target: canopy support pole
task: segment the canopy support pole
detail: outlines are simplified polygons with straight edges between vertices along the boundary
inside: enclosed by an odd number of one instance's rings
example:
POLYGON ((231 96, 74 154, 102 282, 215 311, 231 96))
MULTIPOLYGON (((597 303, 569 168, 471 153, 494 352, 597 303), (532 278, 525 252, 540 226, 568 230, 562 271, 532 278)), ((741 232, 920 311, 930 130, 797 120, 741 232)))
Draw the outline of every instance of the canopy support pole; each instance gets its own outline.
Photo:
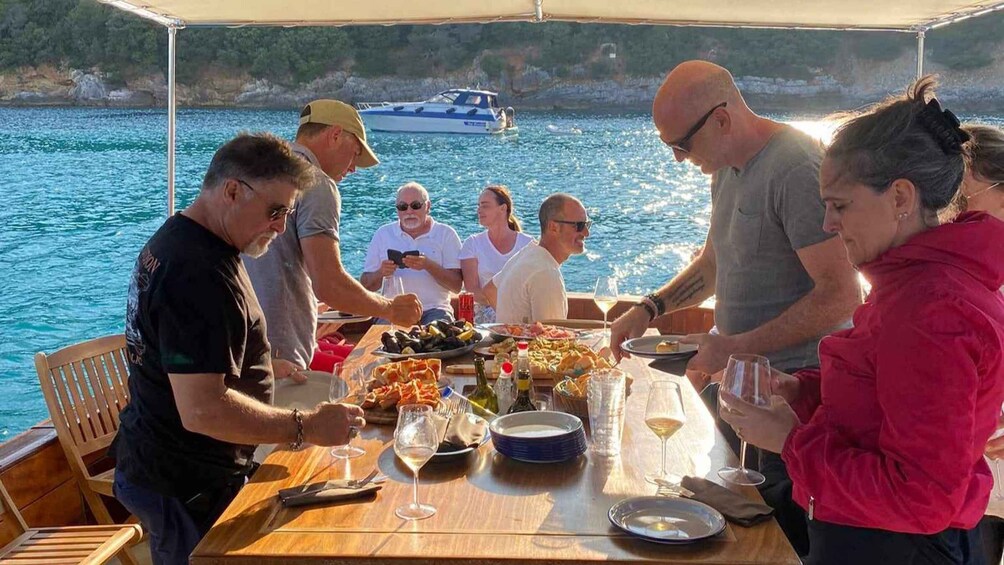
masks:
POLYGON ((173 216, 175 208, 175 145, 177 101, 176 96, 176 26, 168 26, 168 120, 167 161, 167 199, 168 217, 173 216))
POLYGON ((923 76, 924 58, 924 53, 925 31, 922 30, 917 32, 917 58, 916 77, 918 80, 923 76))

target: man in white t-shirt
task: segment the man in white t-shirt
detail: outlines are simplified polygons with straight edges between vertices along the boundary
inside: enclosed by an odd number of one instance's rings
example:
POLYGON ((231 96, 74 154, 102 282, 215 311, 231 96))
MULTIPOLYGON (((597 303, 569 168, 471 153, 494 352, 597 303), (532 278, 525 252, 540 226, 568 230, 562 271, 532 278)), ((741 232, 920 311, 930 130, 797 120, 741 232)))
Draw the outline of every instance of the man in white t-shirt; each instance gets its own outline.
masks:
POLYGON ((451 293, 461 292, 462 277, 458 255, 461 247, 461 241, 454 229, 447 225, 434 221, 430 214, 431 204, 427 190, 417 182, 410 182, 398 188, 395 206, 399 220, 382 226, 374 234, 367 252, 361 282, 363 286, 372 291, 379 291, 385 277, 400 276, 405 292, 416 294, 424 308, 420 323, 424 325, 436 320, 454 320, 450 301, 451 293))
POLYGON ((485 289, 486 297, 495 304, 496 318, 499 323, 528 323, 548 319, 567 319, 568 308, 566 291, 560 267, 571 255, 584 253, 585 249, 584 239, 589 236, 591 223, 584 207, 579 200, 568 194, 558 193, 550 196, 542 203, 538 214, 541 228, 540 243, 530 243, 510 259, 485 289))

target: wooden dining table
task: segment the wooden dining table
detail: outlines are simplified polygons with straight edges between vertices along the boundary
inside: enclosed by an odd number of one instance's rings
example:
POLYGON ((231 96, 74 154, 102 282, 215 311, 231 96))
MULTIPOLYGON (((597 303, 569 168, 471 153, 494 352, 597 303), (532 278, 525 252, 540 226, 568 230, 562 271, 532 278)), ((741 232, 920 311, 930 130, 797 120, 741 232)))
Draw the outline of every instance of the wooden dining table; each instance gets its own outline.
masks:
MULTIPOLYGON (((618 500, 656 494, 656 487, 644 481, 645 473, 660 469, 661 442, 643 423, 651 377, 679 380, 688 422, 668 441, 668 469, 673 474, 699 476, 721 483, 716 470, 738 462, 696 392, 684 378, 651 368, 641 359, 626 359, 619 366, 635 378, 627 402, 621 455, 612 459, 588 453, 559 464, 532 464, 509 459, 494 450, 490 441, 460 461, 426 464, 420 471, 420 500, 438 508, 431 518, 408 522, 395 516, 394 509, 412 500, 412 474, 393 453, 393 426, 369 424, 354 443, 367 451, 362 457, 346 460, 332 458, 327 447, 308 446, 296 451, 281 447, 273 451, 194 551, 190 561, 196 565, 255 565, 301 563, 354 564, 400 563, 489 565, 507 563, 561 564, 612 563, 796 564, 800 562, 774 519, 747 528, 731 524, 718 536, 688 545, 664 546, 632 537, 609 523, 608 511, 618 500), (375 497, 337 504, 285 509, 278 501, 277 490, 316 481, 362 477, 375 468, 389 477, 375 497)), ((346 362, 350 367, 370 367, 379 359, 372 354, 386 325, 370 328, 346 362)), ((752 499, 762 501, 754 487, 728 487, 752 499)), ((455 389, 471 383, 471 377, 453 377, 455 389)), ((471 363, 470 356, 444 362, 471 363)))

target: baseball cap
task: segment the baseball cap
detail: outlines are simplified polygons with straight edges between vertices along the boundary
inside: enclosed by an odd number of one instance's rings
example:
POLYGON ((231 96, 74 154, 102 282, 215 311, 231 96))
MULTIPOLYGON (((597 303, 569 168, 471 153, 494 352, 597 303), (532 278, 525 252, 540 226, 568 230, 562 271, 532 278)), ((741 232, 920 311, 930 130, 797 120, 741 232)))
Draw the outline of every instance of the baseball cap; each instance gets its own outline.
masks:
POLYGON ((358 112, 348 104, 337 100, 329 99, 320 99, 308 103, 301 112, 299 124, 315 123, 327 125, 338 125, 344 130, 355 135, 362 145, 362 151, 356 163, 357 167, 363 168, 372 167, 380 162, 368 144, 362 120, 358 112))

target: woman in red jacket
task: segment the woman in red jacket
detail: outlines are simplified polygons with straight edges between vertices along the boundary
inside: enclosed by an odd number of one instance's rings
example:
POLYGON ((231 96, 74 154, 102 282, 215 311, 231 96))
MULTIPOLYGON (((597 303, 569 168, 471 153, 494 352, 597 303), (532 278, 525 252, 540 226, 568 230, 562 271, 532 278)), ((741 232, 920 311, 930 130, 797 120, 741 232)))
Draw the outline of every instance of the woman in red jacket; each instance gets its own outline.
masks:
POLYGON ((746 441, 781 454, 793 482, 793 499, 808 512, 810 549, 806 564, 983 563, 976 526, 986 508, 993 481, 982 451, 996 424, 1004 393, 1004 300, 998 290, 1004 280, 1004 223, 983 213, 966 213, 950 224, 939 225, 937 212, 949 204, 962 180, 967 137, 950 111, 943 112, 933 96, 933 80, 925 77, 912 87, 908 95, 885 103, 839 128, 819 170, 821 195, 826 206, 824 228, 841 236, 850 261, 873 283, 867 301, 854 313, 854 327, 822 339, 819 370, 776 375, 771 407, 760 409, 731 398, 732 411, 722 415, 746 441))

